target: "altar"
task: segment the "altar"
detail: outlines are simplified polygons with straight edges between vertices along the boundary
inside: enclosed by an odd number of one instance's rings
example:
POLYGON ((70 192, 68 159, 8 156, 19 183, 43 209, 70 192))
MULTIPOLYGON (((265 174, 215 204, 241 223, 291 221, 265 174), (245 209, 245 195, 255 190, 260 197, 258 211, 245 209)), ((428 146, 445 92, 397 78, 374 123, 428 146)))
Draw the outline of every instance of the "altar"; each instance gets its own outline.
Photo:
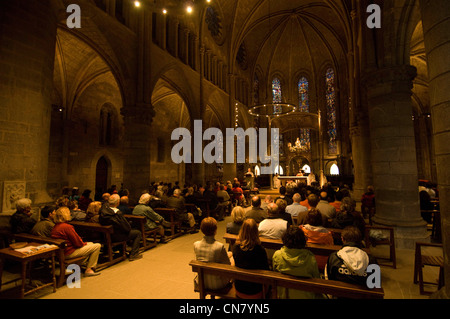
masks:
POLYGON ((296 183, 301 182, 307 184, 307 181, 308 177, 306 176, 277 176, 281 183, 281 185, 286 186, 287 182, 291 181, 295 181, 296 183), (284 180, 284 184, 283 182, 284 180))

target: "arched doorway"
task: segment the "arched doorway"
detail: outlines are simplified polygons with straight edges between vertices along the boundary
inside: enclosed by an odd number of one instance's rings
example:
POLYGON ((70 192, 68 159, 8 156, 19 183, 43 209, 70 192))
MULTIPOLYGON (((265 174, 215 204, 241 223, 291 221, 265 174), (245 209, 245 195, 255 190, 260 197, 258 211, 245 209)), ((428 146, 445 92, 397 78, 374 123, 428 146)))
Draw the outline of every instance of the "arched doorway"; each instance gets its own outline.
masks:
POLYGON ((107 159, 103 155, 98 161, 96 167, 96 173, 95 190, 96 190, 95 194, 96 200, 100 198, 97 198, 107 191, 108 187, 108 186, 109 164, 107 159))

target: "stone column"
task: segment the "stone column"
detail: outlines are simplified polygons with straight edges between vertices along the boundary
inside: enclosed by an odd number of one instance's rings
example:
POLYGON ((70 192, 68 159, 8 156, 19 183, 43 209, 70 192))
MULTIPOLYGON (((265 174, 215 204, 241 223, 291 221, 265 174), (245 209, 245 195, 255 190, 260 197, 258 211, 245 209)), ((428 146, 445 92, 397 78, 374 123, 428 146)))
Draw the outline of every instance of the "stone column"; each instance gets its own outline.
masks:
POLYGON ((193 60, 193 67, 201 76, 200 59, 200 51, 199 42, 199 38, 198 36, 194 34, 193 55, 194 53, 193 60))
POLYGON ((370 133, 368 127, 368 119, 361 119, 356 122, 357 124, 351 127, 350 131, 352 146, 352 157, 353 161, 355 182, 353 188, 353 197, 358 203, 367 188, 367 186, 372 185, 372 173, 370 159, 371 144, 370 143, 370 133))
MULTIPOLYGON (((206 179, 205 174, 205 163, 203 159, 203 152, 205 143, 201 137, 201 145, 196 145, 196 136, 200 136, 203 137, 203 133, 206 128, 204 122, 202 127, 200 131, 195 131, 196 128, 194 124, 195 119, 191 117, 191 156, 192 164, 191 162, 192 176, 192 181, 186 181, 191 182, 196 184, 205 186, 206 179), (196 162, 195 157, 197 155, 199 155, 201 159, 201 162, 196 162), (201 154, 198 153, 201 152, 201 154)), ((200 103, 203 104, 203 102, 200 103)))
MULTIPOLYGON (((17 0, 17 1, 0 1, 0 137, 0 188, 7 182, 18 182, 25 183, 26 187, 25 194, 36 204, 52 201, 46 192, 47 182, 49 143, 51 111, 51 99, 53 87, 53 73, 55 53, 57 19, 53 8, 49 1, 37 1, 17 0)), ((4 204, 0 197, 0 212, 4 204)))
POLYGON ((412 82, 416 75, 416 69, 408 64, 380 69, 366 76, 365 82, 366 86, 368 103, 371 140, 371 148, 372 166, 377 208, 374 220, 375 224, 395 227, 396 243, 399 248, 414 249, 416 241, 426 240, 427 236, 426 224, 420 214, 417 166, 414 131, 412 117, 412 103, 411 96, 412 82))
POLYGON ((124 188, 129 189, 131 199, 135 201, 139 199, 141 192, 148 189, 150 182, 150 165, 151 159, 150 155, 151 131, 151 126, 152 120, 155 114, 151 101, 151 60, 152 34, 152 13, 150 9, 144 6, 137 16, 138 22, 137 34, 138 48, 136 54, 138 68, 136 94, 137 104, 124 106, 121 110, 124 120, 124 173, 123 180, 124 188))
POLYGON ((447 298, 450 297, 450 264, 449 260, 450 252, 450 150, 450 128, 449 124, 450 112, 450 92, 449 88, 450 78, 450 35, 449 31, 450 25, 450 2, 446 0, 421 0, 420 3, 424 33, 425 46, 427 57, 429 77, 430 81, 429 86, 431 111, 434 141, 439 193, 440 206, 442 229, 442 238, 444 247, 445 269, 445 278, 446 284, 443 292, 447 298))
POLYGON ((350 95, 349 102, 350 124, 350 135, 352 147, 352 158, 354 174, 353 197, 358 203, 366 190, 368 185, 372 185, 372 173, 370 159, 370 133, 368 127, 367 111, 363 104, 360 84, 361 82, 361 60, 359 39, 362 20, 360 16, 361 12, 358 9, 356 1, 352 1, 352 9, 351 13, 353 37, 352 38, 351 48, 348 55, 349 74, 350 76, 349 87, 350 95))
POLYGON ((148 104, 139 104, 135 106, 127 106, 122 109, 122 114, 124 117, 125 136, 124 137, 124 173, 123 180, 124 188, 128 189, 133 200, 138 200, 142 191, 147 190, 150 184, 150 162, 151 156, 150 152, 151 134, 151 124, 154 113, 153 107, 148 104))

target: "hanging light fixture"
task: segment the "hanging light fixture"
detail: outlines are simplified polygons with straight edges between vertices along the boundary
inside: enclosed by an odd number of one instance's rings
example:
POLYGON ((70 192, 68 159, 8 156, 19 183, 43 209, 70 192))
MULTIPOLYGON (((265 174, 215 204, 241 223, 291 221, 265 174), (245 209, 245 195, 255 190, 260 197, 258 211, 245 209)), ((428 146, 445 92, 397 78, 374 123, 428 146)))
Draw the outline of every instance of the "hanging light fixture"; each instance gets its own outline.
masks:
POLYGON ((185 4, 186 8, 186 12, 189 14, 193 12, 193 10, 194 4, 192 0, 187 0, 185 4))

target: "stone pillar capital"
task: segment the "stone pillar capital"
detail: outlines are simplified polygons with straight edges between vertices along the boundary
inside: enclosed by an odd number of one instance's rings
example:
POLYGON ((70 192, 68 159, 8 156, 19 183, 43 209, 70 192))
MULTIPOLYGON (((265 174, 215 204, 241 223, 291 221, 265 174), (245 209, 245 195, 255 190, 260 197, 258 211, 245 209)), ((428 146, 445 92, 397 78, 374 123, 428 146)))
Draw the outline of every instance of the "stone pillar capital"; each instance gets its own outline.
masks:
POLYGON ((137 103, 136 105, 130 106, 126 106, 121 109, 121 113, 124 118, 125 123, 128 124, 130 123, 146 125, 150 126, 155 115, 154 109, 152 104, 146 103, 137 103))
POLYGON ((417 75, 417 71, 416 67, 409 65, 401 65, 399 66, 387 67, 372 71, 373 72, 368 72, 363 76, 362 81, 363 85, 368 89, 372 87, 389 84, 396 84, 391 88, 396 91, 404 89, 405 90, 411 90, 413 86, 413 80, 417 75), (402 83, 404 85, 397 85, 402 83))

